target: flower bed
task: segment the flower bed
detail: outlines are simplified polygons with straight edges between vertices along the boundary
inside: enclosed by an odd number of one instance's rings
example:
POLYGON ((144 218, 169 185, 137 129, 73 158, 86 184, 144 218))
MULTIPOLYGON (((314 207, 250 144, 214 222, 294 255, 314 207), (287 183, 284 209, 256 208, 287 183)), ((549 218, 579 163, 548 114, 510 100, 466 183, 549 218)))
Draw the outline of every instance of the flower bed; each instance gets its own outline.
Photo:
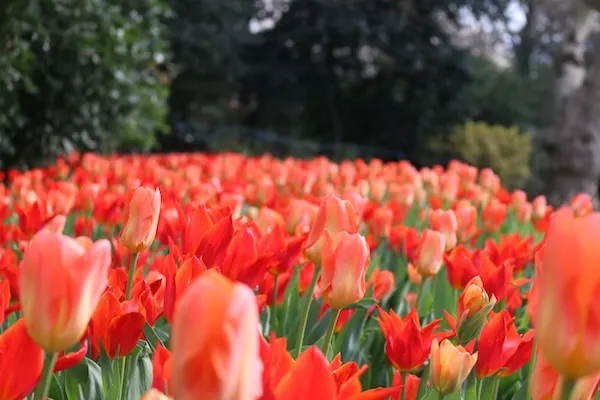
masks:
POLYGON ((63 159, 47 169, 8 173, 9 185, 0 188, 0 243, 0 399, 133 399, 311 400, 350 399, 512 399, 591 398, 598 385, 600 366, 600 317, 594 300, 600 286, 599 260, 600 215, 593 212, 589 196, 577 195, 570 205, 553 211, 542 196, 529 201, 523 191, 506 192, 496 174, 460 163, 418 170, 406 162, 346 161, 338 165, 323 158, 309 160, 254 158, 226 153, 107 157, 86 155, 73 171, 63 159))

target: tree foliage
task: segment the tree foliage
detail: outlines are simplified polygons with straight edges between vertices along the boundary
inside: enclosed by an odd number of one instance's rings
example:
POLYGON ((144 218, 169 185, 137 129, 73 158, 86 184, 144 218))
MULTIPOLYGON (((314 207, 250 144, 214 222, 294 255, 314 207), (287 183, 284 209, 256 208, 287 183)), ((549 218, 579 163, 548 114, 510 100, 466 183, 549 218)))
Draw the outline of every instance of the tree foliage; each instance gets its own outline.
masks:
POLYGON ((126 2, 114 0, 7 0, 0 12, 0 125, 0 168, 27 166, 74 147, 84 150, 109 150, 120 144, 148 147, 152 145, 152 132, 164 128, 166 89, 160 82, 152 66, 166 58, 163 24, 165 9, 159 0, 137 0, 126 2))

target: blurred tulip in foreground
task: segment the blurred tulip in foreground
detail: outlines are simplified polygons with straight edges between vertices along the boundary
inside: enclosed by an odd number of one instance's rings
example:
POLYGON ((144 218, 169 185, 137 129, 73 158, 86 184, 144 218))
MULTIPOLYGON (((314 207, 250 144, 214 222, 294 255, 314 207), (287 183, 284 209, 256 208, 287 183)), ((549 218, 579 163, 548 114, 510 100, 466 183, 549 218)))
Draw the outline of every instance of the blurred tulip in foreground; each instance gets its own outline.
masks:
POLYGON ((597 301, 597 294, 600 290, 600 248, 597 241, 600 236, 600 213, 593 213, 579 217, 574 215, 572 209, 564 206, 556 213, 549 226, 540 263, 541 276, 536 282, 536 296, 537 302, 535 320, 540 349, 545 358, 564 376, 571 379, 576 379, 598 371, 600 367, 600 311, 597 301))
POLYGON ((153 242, 155 238, 157 229, 161 205, 161 194, 158 188, 154 190, 144 187, 139 187, 128 194, 129 196, 126 206, 123 227, 119 235, 119 242, 131 252, 139 252, 149 247, 153 242))
POLYGON ((109 242, 103 239, 94 243, 88 238, 72 238, 43 229, 33 237, 22 261, 20 279, 21 300, 23 315, 30 335, 48 352, 60 352, 75 344, 83 335, 101 295, 107 286, 108 272, 111 261, 111 247, 109 242))
POLYGON ((255 400, 262 394, 262 364, 259 353, 259 343, 260 329, 258 312, 254 294, 250 288, 242 284, 232 282, 214 270, 209 270, 194 281, 187 289, 177 304, 172 331, 172 396, 178 400, 189 400, 198 398, 232 400, 255 400))

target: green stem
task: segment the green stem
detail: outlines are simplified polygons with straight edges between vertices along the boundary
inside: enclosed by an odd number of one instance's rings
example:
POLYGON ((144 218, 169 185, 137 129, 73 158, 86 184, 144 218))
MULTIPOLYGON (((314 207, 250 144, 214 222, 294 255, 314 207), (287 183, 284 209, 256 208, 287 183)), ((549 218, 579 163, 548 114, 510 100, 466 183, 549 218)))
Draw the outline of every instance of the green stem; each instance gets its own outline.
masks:
POLYGON ((500 379, 497 375, 493 377, 493 383, 490 398, 490 400, 496 400, 498 396, 498 392, 499 388, 500 379))
POLYGON ((305 298, 302 312, 300 320, 300 324, 297 336, 296 342, 296 346, 294 350, 294 358, 298 358, 301 352, 302 347, 304 339, 307 322, 313 295, 321 270, 321 266, 315 266, 314 274, 309 286, 304 294, 305 298))
POLYGON ((59 353, 48 353, 45 358, 43 369, 41 378, 37 386, 34 396, 34 400, 45 400, 47 397, 50 388, 54 367, 58 358, 59 353))
POLYGON ((278 287, 279 275, 275 275, 274 278, 273 300, 273 303, 271 309, 271 330, 272 332, 276 332, 277 326, 277 309, 278 291, 278 287))
POLYGON ((425 300, 424 296, 428 295, 431 277, 424 277, 422 281, 418 291, 417 304, 417 311, 419 316, 424 316, 427 310, 424 309, 427 304, 425 300), (425 288, 426 286, 427 284, 427 288, 425 288))
POLYGON ((438 391, 438 399, 441 400, 446 396, 440 391, 439 393, 438 391))
POLYGON ((133 286, 133 282, 136 269, 137 262, 139 255, 139 253, 133 253, 131 259, 128 272, 128 277, 125 295, 125 300, 129 300, 131 297, 133 286))
POLYGON ((567 378, 563 378, 563 384, 560 398, 563 400, 569 400, 578 380, 569 379, 567 378))
MULTIPOLYGON (((130 361, 126 354, 120 361, 120 365, 121 379, 119 393, 119 399, 127 399, 128 379, 128 372, 130 361)), ((131 298, 134 278, 136 270, 139 253, 136 252, 132 254, 128 271, 128 277, 125 295, 125 300, 129 300, 131 298)))
POLYGON ((128 373, 130 362, 129 357, 125 356, 120 360, 120 371, 121 375, 119 393, 118 400, 127 400, 128 382, 128 373))
POLYGON ((342 309, 333 309, 330 316, 330 320, 327 328, 325 337, 322 348, 323 354, 327 355, 327 351, 332 338, 335 331, 335 327, 338 319, 342 309))

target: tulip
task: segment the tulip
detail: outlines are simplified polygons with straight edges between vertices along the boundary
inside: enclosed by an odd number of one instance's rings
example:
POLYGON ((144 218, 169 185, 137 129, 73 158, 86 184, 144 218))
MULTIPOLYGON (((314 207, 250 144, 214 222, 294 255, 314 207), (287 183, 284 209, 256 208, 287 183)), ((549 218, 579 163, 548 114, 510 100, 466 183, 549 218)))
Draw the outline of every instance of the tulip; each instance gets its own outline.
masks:
POLYGON ((413 371, 421 367, 428 357, 433 339, 433 332, 439 325, 441 320, 435 320, 421 329, 419 318, 417 312, 413 310, 403 319, 392 310, 389 314, 378 307, 380 315, 379 324, 386 342, 385 352, 393 367, 400 372, 408 372, 413 371))
POLYGON ((445 238, 445 251, 448 251, 457 246, 457 236, 458 222, 454 211, 450 210, 433 210, 430 215, 430 224, 432 229, 442 233, 445 238))
POLYGON ((145 187, 140 187, 130 192, 126 206, 123 227, 119 235, 119 242, 131 252, 137 253, 149 247, 153 242, 155 238, 157 230, 161 204, 161 195, 158 188, 154 191, 145 187))
POLYGON ((541 219, 546 215, 547 205, 547 201, 545 196, 541 195, 535 197, 532 203, 532 217, 537 220, 537 219, 541 219))
POLYGON ((103 239, 94 243, 88 238, 75 239, 43 229, 32 238, 21 265, 20 284, 22 310, 26 325, 31 337, 47 351, 52 353, 66 350, 83 336, 96 306, 108 282, 108 273, 111 261, 111 247, 109 242, 103 239))
POLYGON ((170 398, 159 391, 155 389, 152 389, 146 393, 141 399, 142 400, 169 400, 172 398, 170 398))
POLYGON ((260 325, 257 305, 253 291, 245 285, 232 282, 214 270, 209 270, 194 281, 187 289, 178 303, 172 329, 172 387, 170 391, 176 400, 207 399, 254 400, 262 395, 262 364, 259 353, 260 325))
POLYGON ((44 352, 30 336, 23 319, 20 319, 0 335, 0 399, 7 400, 23 399, 30 394, 42 374, 44 359, 44 352))
POLYGON ((322 249, 322 275, 319 287, 327 304, 336 309, 341 309, 362 299, 365 293, 365 274, 370 261, 370 252, 365 238, 359 234, 350 234, 346 232, 341 232, 333 238, 326 232, 322 249))
POLYGON ((454 392, 459 389, 477 361, 477 353, 471 354, 461 346, 455 346, 447 339, 443 340, 440 345, 437 339, 433 339, 431 348, 430 377, 432 386, 441 396, 454 392))
POLYGON ((415 266, 418 273, 424 277, 430 277, 435 276, 440 269, 442 265, 445 247, 445 236, 441 233, 433 230, 425 229, 421 238, 417 252, 415 266))
POLYGON ((324 234, 326 230, 333 238, 340 232, 345 231, 349 233, 358 233, 358 222, 354 207, 350 201, 346 200, 342 200, 332 195, 328 195, 321 204, 313 225, 311 229, 305 245, 305 253, 308 259, 316 264, 321 264, 321 250, 324 234))
POLYGON ((458 338, 461 343, 467 343, 478 336, 485 322, 488 315, 496 303, 496 298, 492 295, 491 300, 483 287, 483 282, 479 276, 475 276, 468 284, 459 297, 457 308, 458 319, 457 324, 458 338))
MULTIPOLYGON (((544 358, 542 354, 538 354, 531 378, 530 391, 532 400, 552 400, 560 397, 562 393, 564 384, 564 380, 556 370, 544 358)), ((600 373, 595 373, 578 380, 569 396, 569 400, 587 400, 592 398, 600 382, 600 373)))
POLYGON ((541 353, 556 370, 566 378, 577 379, 600 370, 600 343, 597 339, 600 334, 600 309, 597 302, 597 294, 600 287, 600 247, 597 242, 600 232, 600 213, 594 212, 578 218, 569 207, 562 207, 555 215, 550 223, 540 261, 541 275, 536 281, 536 308, 535 323, 541 353))
POLYGON ((92 317, 90 339, 92 347, 91 357, 95 358, 100 355, 100 342, 107 355, 111 358, 115 358, 118 350, 118 357, 121 358, 130 353, 135 347, 141 334, 146 321, 145 310, 138 300, 128 300, 121 303, 113 293, 109 289, 101 297, 92 317))
POLYGON ((457 237, 460 242, 464 243, 470 240, 477 232, 477 210, 474 206, 470 205, 459 206, 455 211, 455 215, 457 220, 457 237))
POLYGON ((159 344, 158 344, 152 360, 152 368, 153 374, 152 387, 164 393, 167 390, 172 387, 171 382, 171 375, 172 356, 169 350, 159 344))

